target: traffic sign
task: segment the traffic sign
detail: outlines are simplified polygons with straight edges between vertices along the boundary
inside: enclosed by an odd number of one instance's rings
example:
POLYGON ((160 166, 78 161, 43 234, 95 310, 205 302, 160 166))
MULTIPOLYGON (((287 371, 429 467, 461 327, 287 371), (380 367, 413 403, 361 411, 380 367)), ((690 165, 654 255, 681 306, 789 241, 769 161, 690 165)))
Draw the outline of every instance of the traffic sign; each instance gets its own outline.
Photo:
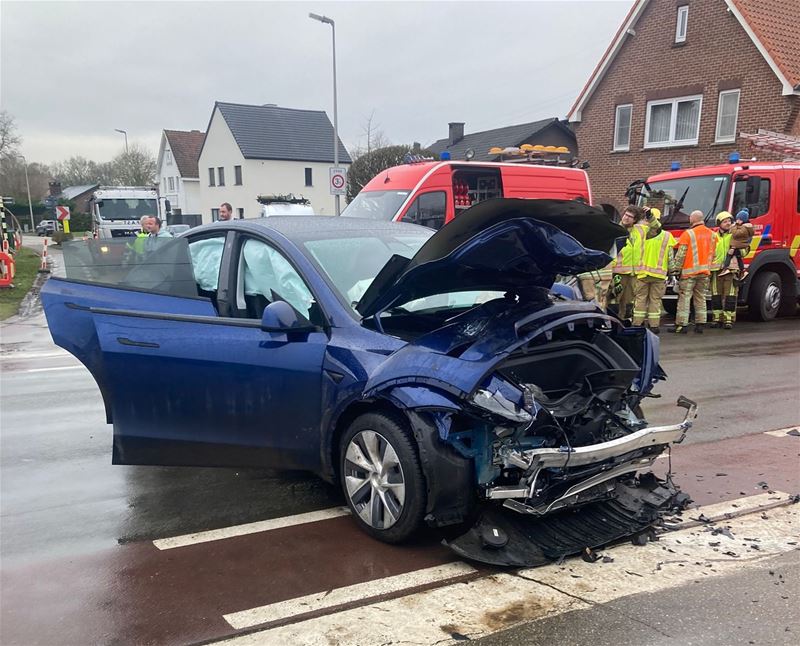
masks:
POLYGON ((330 195, 346 195, 346 184, 347 168, 340 168, 330 167, 330 195))
POLYGON ((70 211, 69 207, 65 206, 55 206, 56 216, 59 221, 70 220, 70 211))

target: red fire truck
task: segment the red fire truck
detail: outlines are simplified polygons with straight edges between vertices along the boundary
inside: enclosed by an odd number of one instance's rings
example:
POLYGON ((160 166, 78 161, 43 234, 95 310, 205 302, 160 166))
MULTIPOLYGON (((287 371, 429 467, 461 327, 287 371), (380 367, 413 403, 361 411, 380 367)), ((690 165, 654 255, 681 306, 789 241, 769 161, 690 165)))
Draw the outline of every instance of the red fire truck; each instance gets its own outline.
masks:
POLYGON ((591 204, 591 191, 586 170, 563 164, 559 156, 569 152, 566 148, 555 148, 551 151, 542 146, 529 146, 532 152, 503 150, 516 161, 498 162, 476 162, 411 158, 408 163, 383 171, 370 180, 343 212, 344 216, 410 222, 438 229, 457 216, 459 212, 483 200, 497 197, 522 198, 579 199, 591 204), (544 154, 538 157, 534 148, 543 148, 544 154))
MULTIPOLYGON (((738 154, 732 153, 729 164, 683 169, 673 162, 672 170, 632 183, 628 193, 630 199, 642 205, 656 206, 662 210, 662 223, 677 236, 689 226, 688 217, 693 210, 703 211, 707 226, 715 227, 715 215, 724 209, 735 215, 740 209, 747 208, 755 231, 750 253, 745 260, 748 272, 739 292, 739 303, 747 305, 753 318, 764 321, 773 319, 778 315, 792 315, 796 310, 800 284, 800 163, 774 163, 740 161, 738 154)), ((674 311, 676 297, 673 291, 665 296, 665 308, 674 311)))

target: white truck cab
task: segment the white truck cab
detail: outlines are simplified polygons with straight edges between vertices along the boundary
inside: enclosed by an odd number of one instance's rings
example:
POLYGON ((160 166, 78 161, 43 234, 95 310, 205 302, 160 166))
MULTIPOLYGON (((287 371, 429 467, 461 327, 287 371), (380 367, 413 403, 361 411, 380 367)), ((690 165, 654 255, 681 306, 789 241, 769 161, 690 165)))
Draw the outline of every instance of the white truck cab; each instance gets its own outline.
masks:
POLYGON ((262 206, 260 217, 295 215, 315 215, 309 200, 301 196, 297 197, 292 194, 285 195, 260 195, 256 198, 262 206))

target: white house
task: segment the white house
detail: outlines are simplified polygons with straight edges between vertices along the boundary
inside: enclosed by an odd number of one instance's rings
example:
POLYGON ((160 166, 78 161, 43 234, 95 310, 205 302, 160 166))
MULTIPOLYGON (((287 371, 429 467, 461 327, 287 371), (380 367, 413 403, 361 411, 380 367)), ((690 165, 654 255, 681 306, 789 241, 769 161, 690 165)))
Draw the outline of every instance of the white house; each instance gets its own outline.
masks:
MULTIPOLYGON (((275 105, 250 105, 216 102, 209 123, 199 159, 201 210, 203 222, 216 221, 220 204, 226 201, 232 205, 235 218, 257 218, 262 210, 256 196, 289 193, 309 199, 315 214, 331 215, 335 212, 334 199, 329 190, 329 168, 333 166, 333 126, 324 111, 283 108, 275 105)), ((339 165, 347 169, 352 159, 339 139, 339 165)))
POLYGON ((201 213, 201 202, 198 160, 205 134, 197 130, 187 131, 163 130, 157 162, 157 176, 160 197, 169 199, 172 213, 178 216, 183 216, 201 213))

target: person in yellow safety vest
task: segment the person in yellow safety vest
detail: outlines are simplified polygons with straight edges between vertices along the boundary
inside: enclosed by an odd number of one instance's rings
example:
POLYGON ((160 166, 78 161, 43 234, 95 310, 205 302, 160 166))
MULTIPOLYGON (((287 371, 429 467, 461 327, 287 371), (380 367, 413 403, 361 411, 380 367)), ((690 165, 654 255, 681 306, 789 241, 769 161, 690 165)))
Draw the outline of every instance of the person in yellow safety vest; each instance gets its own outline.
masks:
POLYGON ((628 232, 628 239, 626 243, 618 253, 613 269, 614 292, 617 296, 617 309, 619 318, 628 320, 632 319, 636 279, 635 272, 640 265, 644 247, 644 242, 648 228, 646 224, 641 223, 645 211, 638 206, 630 205, 624 210, 621 220, 621 224, 628 232))
POLYGON ((671 273, 679 273, 679 294, 676 313, 675 326, 671 331, 678 333, 687 333, 691 304, 694 305, 695 332, 702 333, 707 318, 706 293, 709 287, 711 270, 715 257, 716 233, 704 225, 704 215, 702 211, 696 210, 691 212, 689 219, 690 228, 684 231, 678 239, 671 273))
POLYGON ((645 215, 645 220, 649 226, 645 241, 641 264, 636 273, 635 302, 633 312, 633 326, 640 326, 647 322, 652 332, 659 335, 662 299, 666 290, 666 281, 673 248, 677 242, 670 233, 662 229, 660 209, 652 208, 645 215))
POLYGON ((726 211, 722 211, 716 215, 716 222, 719 229, 711 280, 712 321, 710 327, 717 328, 732 329, 736 316, 736 307, 738 296, 738 272, 730 267, 722 269, 731 243, 731 230, 734 220, 732 214, 726 211))
POLYGON ((149 235, 145 225, 149 217, 145 215, 140 218, 140 231, 137 232, 134 240, 126 244, 127 250, 126 252, 125 263, 135 263, 142 259, 145 249, 145 242, 149 235))

